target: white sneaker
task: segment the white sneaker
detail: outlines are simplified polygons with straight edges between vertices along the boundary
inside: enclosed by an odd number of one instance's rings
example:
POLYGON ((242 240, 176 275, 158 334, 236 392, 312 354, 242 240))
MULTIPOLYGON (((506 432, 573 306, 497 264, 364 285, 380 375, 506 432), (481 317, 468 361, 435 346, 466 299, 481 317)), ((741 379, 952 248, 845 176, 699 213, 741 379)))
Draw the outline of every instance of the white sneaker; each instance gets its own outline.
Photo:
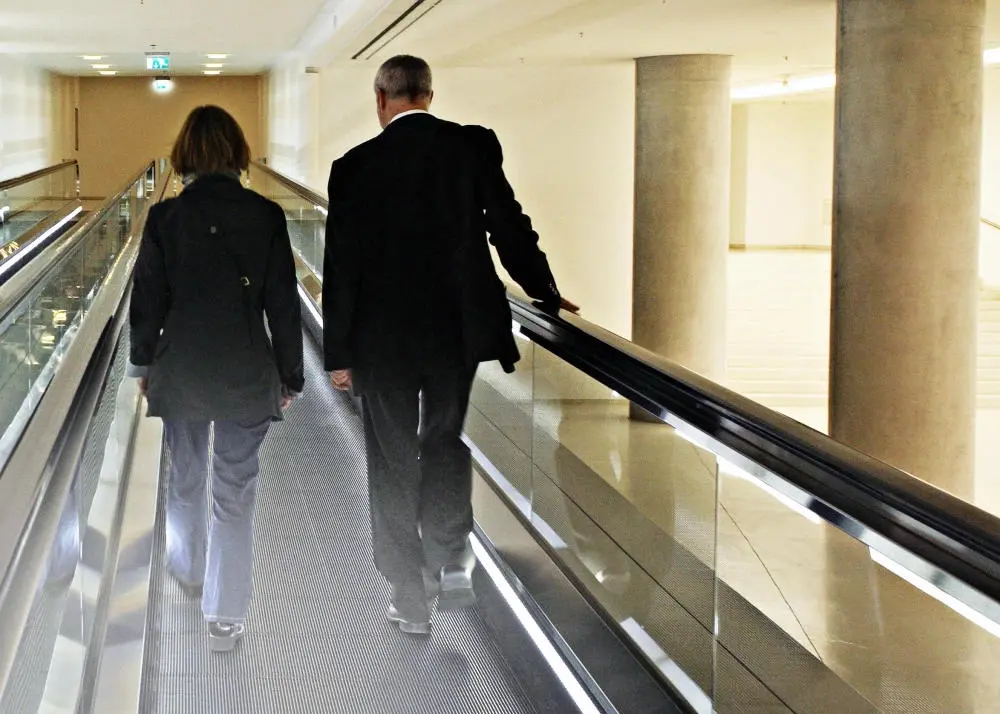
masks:
POLYGON ((228 652, 234 649, 238 641, 245 633, 245 624, 212 622, 208 625, 209 633, 209 640, 210 650, 214 652, 228 652))

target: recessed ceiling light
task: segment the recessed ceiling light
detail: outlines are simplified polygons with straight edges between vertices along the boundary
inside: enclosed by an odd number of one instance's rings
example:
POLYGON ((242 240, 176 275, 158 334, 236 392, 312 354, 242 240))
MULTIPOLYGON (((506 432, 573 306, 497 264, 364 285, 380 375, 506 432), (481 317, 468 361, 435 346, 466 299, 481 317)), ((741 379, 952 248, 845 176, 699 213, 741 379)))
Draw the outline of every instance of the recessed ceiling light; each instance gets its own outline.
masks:
POLYGON ((101 70, 109 69, 112 66, 109 64, 93 64, 92 66, 94 69, 101 70))
POLYGON ((115 71, 100 71, 99 74, 103 76, 114 76, 118 73, 115 71))
POLYGON ((229 55, 227 54, 206 54, 207 58, 213 60, 220 60, 227 59, 229 55))
POLYGON ((97 55, 84 55, 81 59, 88 61, 99 61, 103 59, 103 56, 97 55))
POLYGON ((203 67, 215 69, 216 68, 221 68, 225 65, 222 63, 206 63, 203 67))
POLYGON ((218 70, 205 70, 202 74, 209 75, 220 75, 222 71, 218 70))

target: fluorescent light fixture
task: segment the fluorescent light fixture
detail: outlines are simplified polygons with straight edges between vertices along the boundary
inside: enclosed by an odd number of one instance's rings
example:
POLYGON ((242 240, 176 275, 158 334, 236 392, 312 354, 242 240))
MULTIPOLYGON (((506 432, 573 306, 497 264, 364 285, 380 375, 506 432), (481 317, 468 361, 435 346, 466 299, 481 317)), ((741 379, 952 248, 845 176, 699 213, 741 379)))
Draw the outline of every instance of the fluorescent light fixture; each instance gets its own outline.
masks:
POLYGON ((99 61, 103 59, 103 56, 99 55, 83 55, 81 59, 88 61, 99 61))
POLYGON ((831 74, 794 79, 787 79, 782 81, 746 87, 733 88, 732 95, 733 100, 758 99, 803 93, 824 91, 834 88, 836 84, 836 76, 831 74))
POLYGON ((92 68, 98 70, 105 70, 110 68, 112 66, 109 64, 94 64, 93 63, 92 68))
POLYGON ((203 66, 210 69, 215 69, 224 67, 224 63, 207 63, 203 66))
POLYGON ((110 71, 106 70, 104 71, 100 71, 99 74, 103 76, 114 76, 118 73, 115 71, 110 71))
POLYGON ((584 714, 600 714, 600 711, 575 675, 530 613, 487 550, 474 533, 470 538, 470 542, 479 562, 491 579, 499 592, 554 673, 580 712, 584 714))
POLYGON ((942 590, 885 555, 869 547, 870 556, 873 561, 901 578, 926 594, 936 599, 973 623, 996 637, 1000 637, 1000 624, 980 613, 958 599, 942 590))
POLYGON ((205 70, 202 74, 212 76, 221 74, 221 70, 205 70))
POLYGON ((228 58, 230 56, 227 54, 206 54, 207 58, 211 60, 223 60, 228 58))
MULTIPOLYGON (((737 100, 758 99, 830 90, 836 86, 836 75, 831 73, 809 77, 789 78, 782 81, 736 88, 732 89, 732 99, 737 100)), ((1000 48, 991 48, 983 52, 983 62, 985 66, 1000 65, 1000 48)))

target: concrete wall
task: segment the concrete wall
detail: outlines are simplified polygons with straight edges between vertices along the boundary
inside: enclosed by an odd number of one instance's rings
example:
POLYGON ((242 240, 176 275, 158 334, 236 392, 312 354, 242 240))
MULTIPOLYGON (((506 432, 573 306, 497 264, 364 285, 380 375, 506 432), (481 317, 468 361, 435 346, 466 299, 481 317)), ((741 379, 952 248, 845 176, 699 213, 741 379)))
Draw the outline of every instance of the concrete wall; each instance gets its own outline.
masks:
POLYGON ((50 77, 47 72, 23 65, 8 56, 0 56, 0 179, 5 179, 41 168, 53 162, 51 135, 51 90, 50 77))
POLYGON ((194 107, 204 104, 217 104, 233 114, 244 130, 254 156, 263 156, 264 138, 262 128, 264 124, 261 79, 254 77, 175 77, 173 91, 161 94, 153 91, 149 77, 79 78, 79 158, 81 166, 81 193, 85 196, 107 196, 120 189, 123 182, 147 160, 168 155, 185 118, 194 107))
MULTIPOLYGON (((440 68, 435 71, 435 114, 451 120, 493 127, 505 148, 505 169, 520 201, 533 219, 564 294, 582 303, 585 317, 621 335, 630 336, 635 91, 633 62, 574 67, 440 68)), ((324 193, 330 162, 355 145, 378 134, 372 86, 375 67, 331 67, 324 68, 318 78, 318 129, 310 133, 308 119, 293 120, 295 108, 310 107, 309 89, 298 70, 283 67, 271 73, 271 128, 269 140, 272 165, 296 176, 324 193), (303 159, 314 140, 319 146, 319 162, 313 166, 303 159)))

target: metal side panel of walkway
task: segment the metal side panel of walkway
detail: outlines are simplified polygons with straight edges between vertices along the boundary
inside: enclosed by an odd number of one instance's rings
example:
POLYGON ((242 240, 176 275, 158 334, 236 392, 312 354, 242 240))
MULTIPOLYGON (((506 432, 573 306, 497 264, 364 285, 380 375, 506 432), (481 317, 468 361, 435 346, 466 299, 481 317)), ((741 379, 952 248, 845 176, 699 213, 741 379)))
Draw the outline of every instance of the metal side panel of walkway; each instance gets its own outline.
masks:
POLYGON ((347 397, 329 387, 316 344, 306 335, 307 392, 289 411, 285 422, 274 425, 263 447, 255 521, 255 589, 245 636, 233 653, 211 654, 199 602, 186 598, 163 568, 164 532, 162 510, 158 516, 151 601, 145 654, 141 711, 146 714, 351 713, 517 713, 535 710, 476 609, 436 614, 430 639, 410 639, 387 621, 388 587, 373 566, 361 420, 347 397))

